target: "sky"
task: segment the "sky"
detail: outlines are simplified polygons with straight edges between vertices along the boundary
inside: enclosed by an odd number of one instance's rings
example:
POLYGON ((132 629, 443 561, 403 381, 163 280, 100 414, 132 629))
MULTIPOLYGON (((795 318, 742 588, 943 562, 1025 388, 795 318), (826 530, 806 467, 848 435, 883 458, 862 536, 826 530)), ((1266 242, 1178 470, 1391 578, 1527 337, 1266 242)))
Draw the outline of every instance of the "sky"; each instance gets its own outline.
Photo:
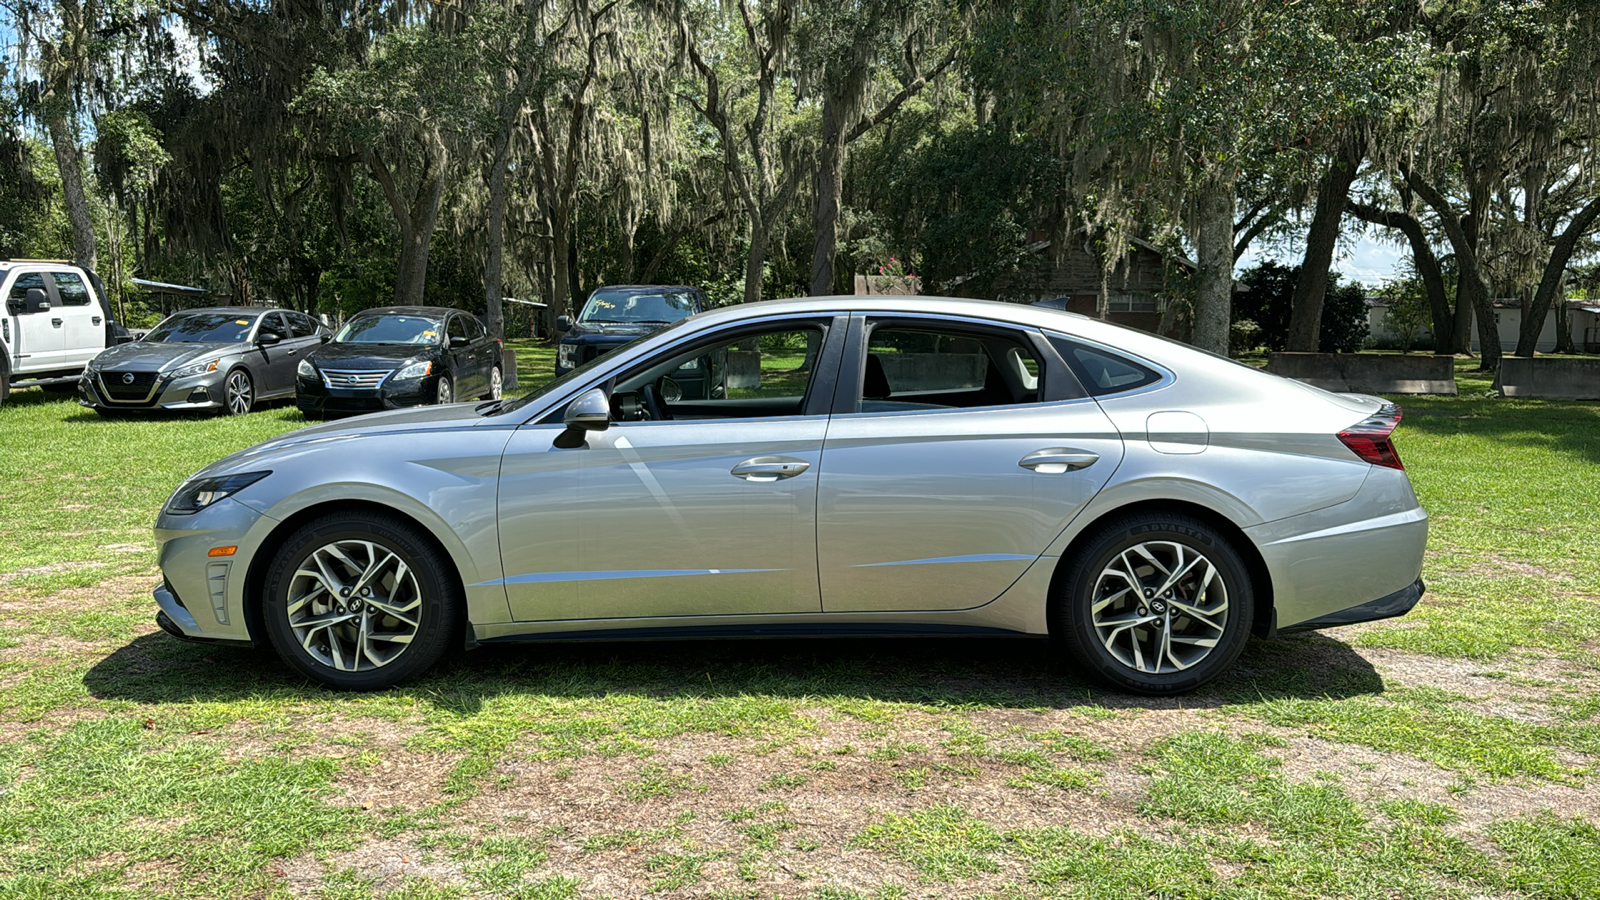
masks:
MULTIPOLYGON (((1348 217, 1345 221, 1346 230, 1337 249, 1331 268, 1343 275, 1346 281, 1358 281, 1370 288, 1377 287, 1384 282, 1402 277, 1401 267, 1410 254, 1401 244, 1377 239, 1377 228, 1357 233, 1348 217)), ((1297 233, 1293 238, 1275 243, 1254 242, 1236 262, 1236 274, 1265 260, 1273 260, 1290 267, 1301 263, 1304 252, 1303 236, 1297 233)))

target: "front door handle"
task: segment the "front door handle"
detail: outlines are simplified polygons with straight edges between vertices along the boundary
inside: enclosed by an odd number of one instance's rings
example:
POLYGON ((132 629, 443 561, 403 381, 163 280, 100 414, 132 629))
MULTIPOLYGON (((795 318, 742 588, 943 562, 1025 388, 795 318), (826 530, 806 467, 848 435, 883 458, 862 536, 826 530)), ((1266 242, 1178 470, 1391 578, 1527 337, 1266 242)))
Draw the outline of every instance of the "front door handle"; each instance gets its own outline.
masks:
POLYGON ((52 323, 54 327, 62 327, 64 321, 60 318, 52 318, 52 323))
POLYGON ((750 459, 738 464, 730 470, 732 475, 752 482, 765 483, 796 476, 809 469, 810 463, 798 459, 775 456, 764 456, 750 459))
POLYGON ((96 316, 92 318, 92 324, 97 326, 101 325, 102 320, 100 316, 96 316))
POLYGON ((1068 448, 1049 448, 1032 452, 1019 461, 1018 465, 1041 474, 1061 474, 1066 472, 1085 468, 1098 461, 1100 455, 1086 450, 1068 448))

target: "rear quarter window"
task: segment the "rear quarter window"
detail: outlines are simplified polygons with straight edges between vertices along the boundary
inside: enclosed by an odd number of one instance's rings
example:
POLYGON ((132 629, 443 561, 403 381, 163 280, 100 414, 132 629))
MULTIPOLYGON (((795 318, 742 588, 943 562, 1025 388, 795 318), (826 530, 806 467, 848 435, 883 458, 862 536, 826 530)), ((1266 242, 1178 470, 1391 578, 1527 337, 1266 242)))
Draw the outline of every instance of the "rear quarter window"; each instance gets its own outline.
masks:
POLYGON ((1051 343, 1090 395, 1098 397, 1133 391, 1160 381, 1162 376, 1159 372, 1132 359, 1113 352, 1090 346, 1064 337, 1050 336, 1051 343))

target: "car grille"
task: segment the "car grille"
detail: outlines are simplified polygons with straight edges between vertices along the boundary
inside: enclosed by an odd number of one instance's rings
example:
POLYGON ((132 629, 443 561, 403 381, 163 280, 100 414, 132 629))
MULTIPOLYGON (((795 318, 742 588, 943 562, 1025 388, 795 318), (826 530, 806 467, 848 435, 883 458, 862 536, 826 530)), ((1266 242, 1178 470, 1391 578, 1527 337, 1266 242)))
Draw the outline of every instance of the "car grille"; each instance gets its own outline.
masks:
POLYGON ((379 386, 392 370, 349 370, 325 368, 321 370, 325 386, 329 388, 354 389, 373 389, 379 386))
POLYGON ((604 344, 600 345, 584 345, 581 350, 579 364, 585 363, 622 346, 622 344, 604 344))
POLYGON ((98 374, 100 391, 111 401, 121 403, 148 403, 154 397, 158 384, 159 372, 128 372, 113 370, 105 370, 98 374))

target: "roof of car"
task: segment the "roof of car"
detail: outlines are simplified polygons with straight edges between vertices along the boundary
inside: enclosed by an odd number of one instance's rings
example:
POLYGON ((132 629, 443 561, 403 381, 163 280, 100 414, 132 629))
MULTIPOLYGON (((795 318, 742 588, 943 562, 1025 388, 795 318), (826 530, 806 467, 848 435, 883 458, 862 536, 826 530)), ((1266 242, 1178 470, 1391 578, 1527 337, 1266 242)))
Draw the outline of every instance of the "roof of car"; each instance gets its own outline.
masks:
POLYGON ((250 306, 218 306, 214 307, 201 307, 174 311, 173 315, 200 314, 253 315, 274 311, 281 311, 276 307, 250 306))
POLYGON ((364 310, 358 315, 406 315, 424 317, 441 317, 453 312, 461 313, 466 311, 451 308, 428 306, 392 306, 364 310))
POLYGON ((601 291, 618 290, 634 291, 655 290, 692 291, 699 293, 704 293, 700 288, 684 285, 650 284, 646 285, 604 285, 596 288, 590 294, 597 293, 601 291))

